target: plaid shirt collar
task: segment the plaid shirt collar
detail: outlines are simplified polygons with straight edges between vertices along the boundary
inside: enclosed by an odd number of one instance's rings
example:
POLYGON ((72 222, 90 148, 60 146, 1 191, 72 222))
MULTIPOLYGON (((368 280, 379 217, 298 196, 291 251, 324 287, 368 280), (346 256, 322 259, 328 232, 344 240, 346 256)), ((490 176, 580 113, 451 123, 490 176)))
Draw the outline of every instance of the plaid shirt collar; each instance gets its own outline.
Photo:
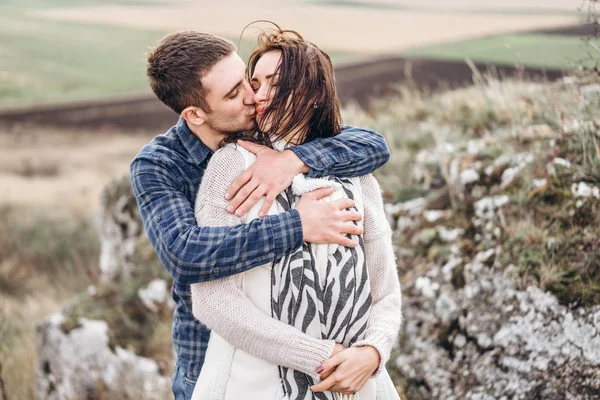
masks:
POLYGON ((201 165, 212 154, 212 150, 205 145, 189 128, 186 121, 180 116, 176 127, 175 132, 189 155, 191 160, 197 165, 201 165))

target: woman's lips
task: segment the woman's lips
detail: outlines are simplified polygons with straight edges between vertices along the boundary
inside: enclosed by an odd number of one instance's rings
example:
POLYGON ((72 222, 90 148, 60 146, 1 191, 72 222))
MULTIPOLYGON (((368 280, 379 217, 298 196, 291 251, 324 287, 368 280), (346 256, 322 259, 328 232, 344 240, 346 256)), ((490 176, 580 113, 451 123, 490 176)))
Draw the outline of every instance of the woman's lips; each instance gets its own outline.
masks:
POLYGON ((265 110, 265 108, 256 108, 256 112, 258 116, 259 114, 259 116, 263 114, 265 110))

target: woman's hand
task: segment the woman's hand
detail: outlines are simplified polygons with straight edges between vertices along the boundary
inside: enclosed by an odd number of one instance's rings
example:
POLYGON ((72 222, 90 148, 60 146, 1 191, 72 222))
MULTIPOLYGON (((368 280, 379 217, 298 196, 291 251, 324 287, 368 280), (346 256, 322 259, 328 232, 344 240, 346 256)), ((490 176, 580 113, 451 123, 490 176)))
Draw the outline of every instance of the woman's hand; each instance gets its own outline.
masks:
POLYGON ((346 394, 350 394, 358 392, 377 369, 380 363, 380 356, 377 350, 371 346, 362 346, 360 347, 351 347, 338 353, 322 364, 321 379, 324 379, 318 384, 311 386, 312 392, 322 392, 327 390, 346 394))
MULTIPOLYGON (((323 380, 325 379, 335 371, 335 366, 334 368, 330 368, 327 372, 323 372, 324 370, 323 366, 322 365, 315 371, 320 375, 320 379, 323 380)), ((332 358, 343 351, 346 350, 346 347, 338 343, 336 343, 330 359, 332 358)))

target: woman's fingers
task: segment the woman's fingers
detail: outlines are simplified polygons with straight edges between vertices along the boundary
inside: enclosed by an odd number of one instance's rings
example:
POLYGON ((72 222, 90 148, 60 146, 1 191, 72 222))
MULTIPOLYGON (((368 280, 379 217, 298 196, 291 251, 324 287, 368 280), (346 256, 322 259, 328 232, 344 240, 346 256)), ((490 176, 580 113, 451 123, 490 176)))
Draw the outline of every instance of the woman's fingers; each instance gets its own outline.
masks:
POLYGON ((377 359, 374 354, 375 349, 368 346, 363 347, 352 347, 345 350, 337 356, 344 356, 343 362, 338 365, 333 373, 326 379, 318 385, 314 385, 315 391, 328 390, 346 394, 355 393, 361 390, 363 386, 372 375, 376 368, 377 359))
POLYGON ((316 392, 322 392, 327 390, 331 387, 335 385, 337 381, 335 378, 335 374, 332 374, 331 376, 317 384, 310 387, 311 391, 316 392))
POLYGON ((322 381, 328 378, 336 369, 334 368, 332 369, 331 369, 326 372, 321 373, 320 376, 321 381, 322 381))
POLYGON ((342 351, 338 353, 322 363, 320 367, 317 371, 319 373, 323 373, 327 372, 341 364, 345 359, 345 356, 342 351))
POLYGON ((317 371, 326 377, 319 383, 310 387, 313 392, 321 392, 327 390, 338 382, 336 378, 335 374, 333 374, 335 368, 342 364, 346 359, 345 351, 342 351, 329 359, 323 362, 320 367, 317 371))

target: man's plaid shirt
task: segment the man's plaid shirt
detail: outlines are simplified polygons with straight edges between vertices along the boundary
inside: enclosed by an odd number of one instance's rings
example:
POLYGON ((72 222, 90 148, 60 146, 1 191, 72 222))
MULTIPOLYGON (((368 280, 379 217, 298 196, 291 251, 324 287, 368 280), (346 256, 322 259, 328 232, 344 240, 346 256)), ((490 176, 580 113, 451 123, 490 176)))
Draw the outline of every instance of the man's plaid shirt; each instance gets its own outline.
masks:
MULTIPOLYGON (((172 296, 176 303, 172 333, 178 363, 185 369, 185 377, 195 382, 202 367, 210 331, 192 316, 190 284, 230 276, 283 257, 285 253, 300 246, 303 238, 300 216, 296 210, 255 220, 248 224, 232 227, 200 227, 196 225, 194 210, 195 198, 206 167, 212 153, 189 129, 181 117, 176 126, 143 147, 130 166, 131 183, 148 237, 158 256, 173 278, 172 296)), ((361 176, 370 173, 387 161, 390 155, 384 138, 374 131, 345 126, 342 133, 332 138, 318 139, 303 145, 290 148, 311 169, 308 176, 315 177, 330 175, 345 177, 361 176)))

